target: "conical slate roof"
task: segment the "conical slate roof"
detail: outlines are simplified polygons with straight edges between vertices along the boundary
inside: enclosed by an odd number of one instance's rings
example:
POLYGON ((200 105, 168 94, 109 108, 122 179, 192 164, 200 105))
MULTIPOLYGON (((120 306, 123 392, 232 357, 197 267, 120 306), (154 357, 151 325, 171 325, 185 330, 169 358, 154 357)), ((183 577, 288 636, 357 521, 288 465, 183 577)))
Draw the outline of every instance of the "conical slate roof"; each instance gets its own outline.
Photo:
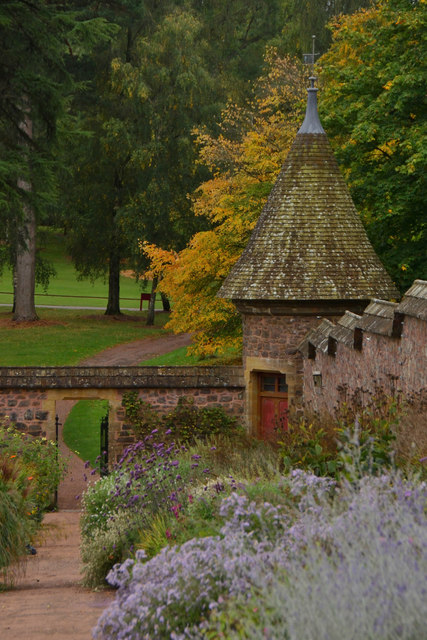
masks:
POLYGON ((297 135, 247 246, 220 289, 218 296, 237 300, 296 301, 319 300, 368 300, 372 297, 386 299, 397 297, 398 293, 369 241, 318 117, 316 88, 308 88, 308 100, 305 120, 297 135))

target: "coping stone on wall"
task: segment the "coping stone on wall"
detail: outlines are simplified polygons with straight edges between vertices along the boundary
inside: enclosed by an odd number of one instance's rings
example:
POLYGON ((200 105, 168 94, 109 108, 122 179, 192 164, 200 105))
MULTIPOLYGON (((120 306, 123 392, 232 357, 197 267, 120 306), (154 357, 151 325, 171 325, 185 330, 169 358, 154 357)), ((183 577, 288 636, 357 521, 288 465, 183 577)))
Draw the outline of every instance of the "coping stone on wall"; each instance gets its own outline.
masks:
POLYGON ((329 335, 337 341, 343 343, 348 346, 353 346, 354 342, 354 329, 358 324, 362 317, 349 311, 346 311, 343 317, 339 319, 336 325, 331 328, 329 335))
POLYGON ((396 312, 417 318, 422 320, 427 321, 427 281, 421 280, 415 280, 413 284, 405 294, 401 302, 397 306, 396 312))
POLYGON ((305 357, 308 357, 309 344, 313 345, 317 349, 327 351, 328 338, 331 331, 335 326, 329 319, 323 319, 321 323, 317 327, 310 329, 297 348, 305 357))
POLYGON ((351 346, 353 331, 360 329, 364 332, 390 336, 394 336, 393 329, 396 316, 411 316, 427 322, 427 281, 421 280, 415 280, 413 284, 405 294, 401 302, 397 303, 376 299, 372 299, 361 317, 351 312, 347 311, 336 325, 325 319, 317 328, 310 330, 299 345, 298 349, 306 359, 309 355, 309 343, 317 349, 326 353, 328 349, 328 340, 330 336, 336 340, 351 346))
POLYGON ((37 389, 94 388, 237 388, 244 387, 243 371, 241 367, 147 367, 0 367, 0 389, 16 388, 37 389))
POLYGON ((398 307, 397 303, 390 302, 381 300, 373 299, 364 312, 363 316, 356 326, 366 332, 392 337, 395 313, 398 307))

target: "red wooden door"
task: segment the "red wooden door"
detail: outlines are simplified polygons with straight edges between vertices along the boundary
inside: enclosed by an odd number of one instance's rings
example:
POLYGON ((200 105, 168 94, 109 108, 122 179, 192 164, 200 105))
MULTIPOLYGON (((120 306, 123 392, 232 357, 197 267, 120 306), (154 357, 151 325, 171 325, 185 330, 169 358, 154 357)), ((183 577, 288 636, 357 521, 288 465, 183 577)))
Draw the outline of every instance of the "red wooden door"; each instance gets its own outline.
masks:
POLYGON ((286 377, 282 374, 263 373, 259 375, 259 435, 262 439, 271 440, 276 439, 278 433, 282 429, 286 429, 287 423, 288 396, 287 391, 286 377))

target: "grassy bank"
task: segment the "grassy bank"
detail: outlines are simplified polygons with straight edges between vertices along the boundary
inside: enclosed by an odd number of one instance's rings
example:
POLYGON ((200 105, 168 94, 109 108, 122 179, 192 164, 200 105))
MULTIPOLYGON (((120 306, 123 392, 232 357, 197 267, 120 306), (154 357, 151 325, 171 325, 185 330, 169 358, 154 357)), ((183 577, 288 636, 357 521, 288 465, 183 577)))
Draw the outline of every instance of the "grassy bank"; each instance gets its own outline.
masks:
POLYGON ((197 356, 187 354, 187 347, 181 347, 169 353, 146 360, 140 363, 140 365, 147 366, 205 366, 240 365, 242 364, 241 355, 234 350, 230 350, 221 356, 205 358, 202 359, 197 356))

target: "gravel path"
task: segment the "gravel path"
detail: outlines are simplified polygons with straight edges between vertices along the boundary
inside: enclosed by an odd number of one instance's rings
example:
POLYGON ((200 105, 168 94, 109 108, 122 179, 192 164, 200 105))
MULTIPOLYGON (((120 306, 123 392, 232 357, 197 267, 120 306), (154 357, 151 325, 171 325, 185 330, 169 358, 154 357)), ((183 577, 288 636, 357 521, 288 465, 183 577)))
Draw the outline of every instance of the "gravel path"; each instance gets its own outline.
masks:
POLYGON ((79 521, 80 515, 79 511, 59 511, 45 516, 42 532, 45 538, 43 544, 37 545, 37 555, 28 557, 26 561, 25 574, 17 581, 15 589, 0 594, 0 640, 91 640, 91 632, 101 613, 114 598, 114 591, 93 592, 80 586, 80 563, 79 552, 80 538, 79 521))
POLYGON ((171 352, 180 347, 191 345, 191 336, 188 334, 170 335, 168 334, 159 338, 150 338, 120 345, 107 349, 78 363, 81 365, 94 366, 130 366, 137 365, 142 361, 171 352))

